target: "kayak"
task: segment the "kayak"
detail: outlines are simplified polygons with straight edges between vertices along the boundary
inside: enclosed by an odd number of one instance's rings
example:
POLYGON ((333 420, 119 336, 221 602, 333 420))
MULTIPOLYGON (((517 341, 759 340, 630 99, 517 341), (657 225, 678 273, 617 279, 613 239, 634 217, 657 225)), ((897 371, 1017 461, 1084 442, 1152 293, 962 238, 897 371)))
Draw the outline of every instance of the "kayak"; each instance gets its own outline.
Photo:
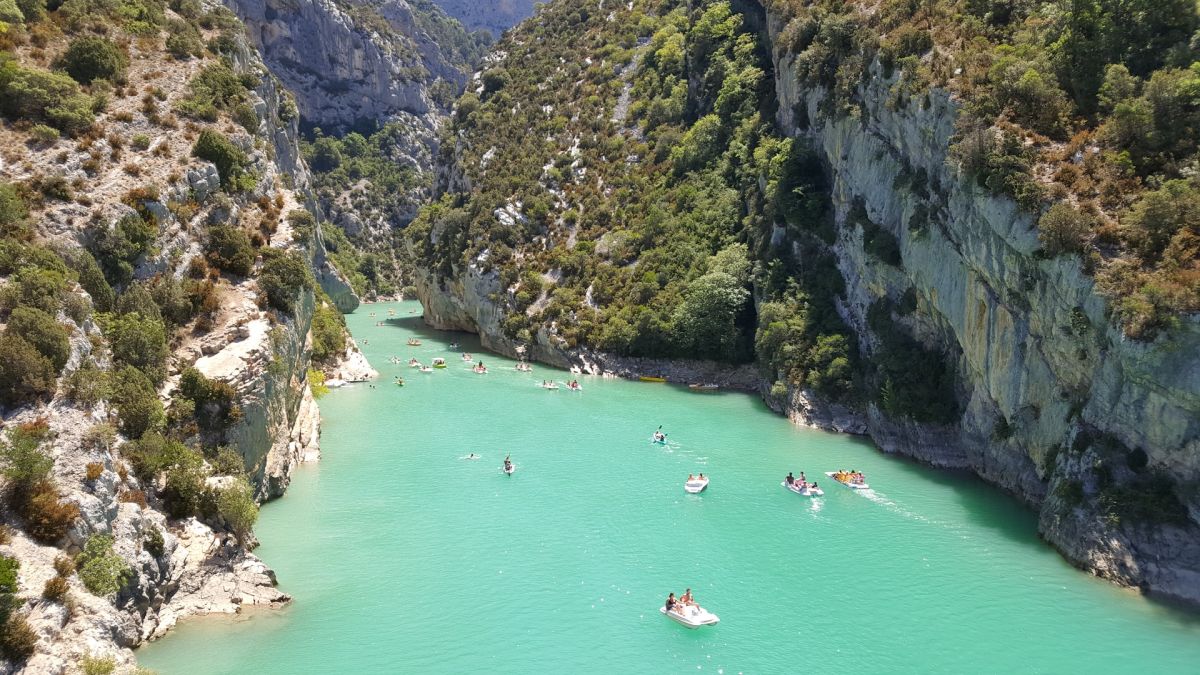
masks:
POLYGON ((701 492, 708 488, 709 480, 706 476, 705 478, 696 478, 686 481, 684 487, 685 491, 691 494, 696 494, 701 492))
POLYGON ((679 606, 670 610, 664 606, 660 608, 660 612, 669 618, 689 628, 694 629, 707 625, 716 625, 720 619, 714 614, 698 606, 679 606))
POLYGON ((823 496, 824 494, 823 490, 818 487, 814 488, 810 485, 801 488, 798 483, 788 484, 785 481, 780 483, 790 491, 803 496, 813 497, 818 496, 823 496))
POLYGON ((825 472, 826 475, 837 482, 851 489, 860 490, 864 490, 869 489, 869 485, 865 482, 861 483, 856 483, 844 482, 836 479, 835 476, 836 472, 825 472))
POLYGON ((640 376, 638 379, 643 382, 655 382, 659 383, 666 382, 666 379, 662 377, 650 376, 640 376))
POLYGON ((656 444, 665 445, 667 441, 665 434, 662 438, 652 437, 652 443, 656 444))
POLYGON ((511 464, 501 469, 506 475, 512 475, 515 471, 515 464, 511 464))
POLYGON ((711 392, 719 390, 719 385, 715 384, 690 384, 688 388, 694 391, 705 392, 711 392))

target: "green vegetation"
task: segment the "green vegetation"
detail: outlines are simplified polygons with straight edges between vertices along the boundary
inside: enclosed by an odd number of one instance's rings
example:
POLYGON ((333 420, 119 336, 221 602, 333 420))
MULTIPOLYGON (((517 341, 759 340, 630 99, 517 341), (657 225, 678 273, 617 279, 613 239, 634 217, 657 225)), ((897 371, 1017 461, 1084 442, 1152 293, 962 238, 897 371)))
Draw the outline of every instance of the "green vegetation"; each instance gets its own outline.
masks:
POLYGON ((338 357, 345 351, 347 346, 345 320, 341 313, 336 309, 326 295, 321 291, 314 313, 311 330, 312 334, 312 358, 314 362, 320 363, 327 362, 338 357))
POLYGON ((254 249, 247 234, 240 228, 229 225, 220 224, 209 227, 209 237, 207 249, 207 257, 210 264, 224 271, 240 276, 248 276, 252 269, 256 256, 254 249))
POLYGON ((115 82, 120 79, 128 63, 128 58, 118 45, 107 38, 96 36, 83 36, 72 40, 61 60, 61 67, 74 79, 82 84, 90 84, 97 79, 105 79, 115 82))
POLYGON ((4 52, 0 52, 0 113, 12 120, 26 120, 43 123, 70 134, 79 134, 91 127, 95 114, 95 99, 82 91, 77 82, 66 75, 23 66, 4 52))
POLYGON ((213 163, 217 168, 223 187, 235 192, 244 192, 252 190, 258 179, 247 170, 249 157, 231 141, 219 132, 209 129, 204 129, 192 149, 193 156, 213 163))
POLYGON ((265 261, 258 278, 259 286, 265 294, 270 307, 291 315, 301 290, 312 289, 315 283, 307 261, 298 253, 294 251, 264 250, 265 261))
POLYGON ((108 596, 117 593, 129 580, 134 575, 128 564, 113 551, 114 540, 110 535, 97 534, 91 536, 84 545, 84 550, 76 557, 79 578, 90 592, 99 596, 108 596))
POLYGON ((249 91, 256 83, 251 76, 243 77, 234 72, 230 64, 224 60, 205 66, 188 84, 188 95, 177 104, 181 114, 203 121, 216 121, 221 111, 231 111, 238 106, 250 103, 249 91))

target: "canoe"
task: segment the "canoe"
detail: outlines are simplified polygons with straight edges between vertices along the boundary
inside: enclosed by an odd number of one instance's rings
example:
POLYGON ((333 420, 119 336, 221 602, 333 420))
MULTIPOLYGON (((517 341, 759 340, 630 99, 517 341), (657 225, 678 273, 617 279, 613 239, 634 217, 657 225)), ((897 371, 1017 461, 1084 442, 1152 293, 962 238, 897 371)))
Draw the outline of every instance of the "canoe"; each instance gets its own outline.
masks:
POLYGON ((639 376, 639 381, 646 382, 654 382, 661 383, 666 382, 666 379, 662 377, 648 376, 639 376))
POLYGON ((837 472, 825 472, 825 474, 836 482, 845 486, 851 489, 860 490, 864 490, 869 489, 869 485, 865 482, 861 483, 849 483, 838 480, 834 477, 837 472))

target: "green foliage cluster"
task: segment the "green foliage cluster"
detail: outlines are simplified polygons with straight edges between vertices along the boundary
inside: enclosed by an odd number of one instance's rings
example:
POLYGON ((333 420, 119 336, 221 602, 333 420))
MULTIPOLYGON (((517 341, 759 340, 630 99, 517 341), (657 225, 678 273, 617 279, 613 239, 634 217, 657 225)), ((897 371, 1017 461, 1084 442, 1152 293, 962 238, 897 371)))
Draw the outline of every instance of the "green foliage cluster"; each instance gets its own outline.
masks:
POLYGON ((9 432, 6 439, 0 440, 0 460, 7 483, 6 499, 10 507, 25 520, 25 529, 34 539, 47 544, 55 544, 63 537, 71 524, 77 519, 79 512, 76 505, 61 501, 49 475, 54 463, 41 447, 50 437, 49 426, 44 420, 18 426, 9 432))
POLYGON ((39 636, 31 628, 23 615, 17 614, 15 610, 19 607, 20 601, 17 595, 19 591, 18 575, 20 564, 16 558, 0 555, 0 656, 16 664, 20 664, 33 654, 39 636))
POLYGON ((312 336, 312 358, 314 362, 320 363, 329 362, 344 353, 347 347, 345 319, 324 293, 320 291, 311 326, 312 336))
POLYGON ((904 106, 934 85, 949 89, 965 102, 955 154, 964 171, 989 191, 1010 196, 1028 211, 1041 212, 1047 201, 1061 202, 1040 218, 1044 255, 1078 255, 1114 303, 1115 314, 1128 336, 1148 340, 1178 324, 1180 315, 1200 312, 1200 248, 1195 218, 1161 217, 1161 204, 1177 200, 1187 204, 1198 189, 1193 168, 1200 159, 1200 110, 1194 95, 1200 81, 1200 15, 1194 0, 888 0, 865 12, 860 4, 828 0, 772 0, 766 4, 786 24, 777 42, 794 55, 795 69, 805 84, 826 88, 826 114, 863 116, 857 86, 874 76, 870 68, 877 59, 889 77, 898 67, 903 75, 893 87, 891 105, 904 106))
POLYGON ((250 90, 257 85, 257 80, 251 75, 238 75, 227 60, 220 60, 201 69, 188 83, 188 94, 177 105, 179 112, 185 116, 204 121, 216 121, 222 111, 232 111, 239 106, 250 104, 250 90))
POLYGON ((206 441, 212 446, 217 446, 224 442, 224 433, 227 428, 242 418, 241 408, 237 404, 237 391, 233 386, 225 382, 208 378, 194 368, 188 368, 181 374, 178 392, 174 405, 182 408, 181 412, 190 414, 185 416, 194 418, 199 430, 207 437, 206 441))
POLYGON ((95 115, 96 99, 82 91, 76 81, 64 74, 23 66, 5 52, 0 52, 0 113, 12 120, 27 120, 37 123, 43 123, 69 134, 80 134, 92 126, 95 115))
POLYGON ((249 237, 243 229, 232 225, 218 224, 209 228, 208 234, 207 257, 210 264, 224 271, 243 277, 250 274, 255 260, 256 254, 249 237))
POLYGON ((894 308, 889 300, 881 299, 868 309, 868 324, 879 343, 872 361, 878 386, 875 399, 884 411, 894 418, 909 418, 919 422, 949 424, 956 422, 961 414, 955 390, 955 369, 949 358, 940 351, 926 347, 906 333, 893 315, 894 308))
POLYGON ((105 79, 116 82, 121 78, 128 64, 128 58, 116 43, 106 37, 86 35, 73 39, 61 59, 61 66, 73 79, 82 84, 90 84, 97 79, 105 79))
POLYGON ((92 593, 99 596, 109 596, 119 592, 133 576, 132 568, 113 550, 114 539, 108 534, 95 534, 90 537, 85 544, 82 552, 78 554, 75 561, 79 578, 86 588, 92 593))
POLYGON ((193 156, 213 163, 217 169, 224 188, 236 192, 252 191, 258 180, 248 169, 249 157, 228 138, 219 132, 211 129, 203 129, 192 149, 193 156))
POLYGON ((395 265, 385 264, 384 252, 367 252, 373 246, 359 237, 357 243, 351 240, 342 229, 324 221, 320 226, 327 253, 337 269, 345 276, 357 294, 363 296, 373 292, 385 294, 393 294, 397 291, 398 281, 395 265))
POLYGON ((264 263, 258 278, 258 283, 271 307, 288 314, 292 313, 299 294, 302 290, 311 289, 316 285, 308 262, 297 252, 293 250, 284 251, 269 249, 264 251, 264 263))

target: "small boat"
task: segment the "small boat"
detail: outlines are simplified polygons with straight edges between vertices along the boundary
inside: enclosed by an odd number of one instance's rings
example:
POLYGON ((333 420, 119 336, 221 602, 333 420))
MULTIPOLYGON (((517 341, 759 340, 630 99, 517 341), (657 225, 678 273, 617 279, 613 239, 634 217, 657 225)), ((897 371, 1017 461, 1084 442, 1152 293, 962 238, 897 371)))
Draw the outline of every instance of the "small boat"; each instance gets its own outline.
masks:
POLYGON ((844 476, 850 476, 849 472, 841 472, 824 472, 828 477, 849 488, 857 490, 864 490, 869 489, 870 486, 864 480, 856 481, 858 482, 849 479, 843 480, 838 478, 839 475, 844 476))
POLYGON ((488 371, 486 367, 481 366, 477 366, 471 369, 477 374, 487 374, 488 371))
POLYGON ((329 388, 339 388, 344 386, 348 383, 344 380, 335 378, 324 381, 325 386, 329 388))
POLYGON ((422 344, 420 340, 415 338, 410 338, 407 342, 408 346, 421 346, 422 344))
POLYGON ((710 383, 704 384, 693 383, 688 385, 690 390, 702 392, 710 392, 719 390, 719 385, 710 383))
POLYGON ((686 481, 684 487, 685 491, 691 494, 696 494, 702 492, 708 487, 709 479, 701 475, 700 477, 692 478, 686 481))
POLYGON ((447 367, 445 359, 441 358, 435 358, 432 362, 432 368, 443 369, 447 367))
POLYGON ((431 367, 425 366, 421 366, 419 370, 419 372, 424 373, 432 373, 434 369, 431 367))
POLYGON ((659 609, 661 613, 686 627, 693 629, 708 625, 716 625, 719 621, 719 617, 697 605, 677 605, 669 611, 665 605, 659 609))
POLYGON ((652 382, 661 383, 666 382, 666 378, 662 377, 652 376, 639 376, 639 381, 646 382, 652 382))
POLYGON ((463 353, 461 357, 464 362, 471 362, 473 359, 472 355, 468 353, 463 353))
POLYGON ((523 362, 519 362, 515 365, 515 369, 519 372, 532 372, 532 367, 530 364, 523 362))
POLYGON ((543 389, 552 390, 558 390, 559 388, 557 384, 553 382, 544 382, 540 385, 543 389))
POLYGON ((448 345, 448 349, 452 351, 457 351, 459 348, 459 343, 455 342, 453 342, 448 345))
POLYGON ((652 443, 658 444, 665 445, 667 441, 666 436, 667 435, 657 432, 652 436, 652 443))
POLYGON ((419 368, 423 367, 423 364, 414 358, 408 362, 409 367, 419 368))
POLYGON ((823 490, 810 483, 806 483, 802 487, 799 481, 789 484, 785 481, 780 483, 787 489, 802 496, 814 497, 824 495, 823 490))
POLYGON ((563 382, 564 385, 568 390, 581 392, 583 390, 582 386, 577 383, 569 382, 563 382))
POLYGON ((405 386, 405 382, 403 378, 397 377, 395 381, 396 385, 401 387, 405 386))
POLYGON ((507 475, 512 475, 515 471, 516 468, 514 463, 509 463, 502 468, 503 473, 507 475))

